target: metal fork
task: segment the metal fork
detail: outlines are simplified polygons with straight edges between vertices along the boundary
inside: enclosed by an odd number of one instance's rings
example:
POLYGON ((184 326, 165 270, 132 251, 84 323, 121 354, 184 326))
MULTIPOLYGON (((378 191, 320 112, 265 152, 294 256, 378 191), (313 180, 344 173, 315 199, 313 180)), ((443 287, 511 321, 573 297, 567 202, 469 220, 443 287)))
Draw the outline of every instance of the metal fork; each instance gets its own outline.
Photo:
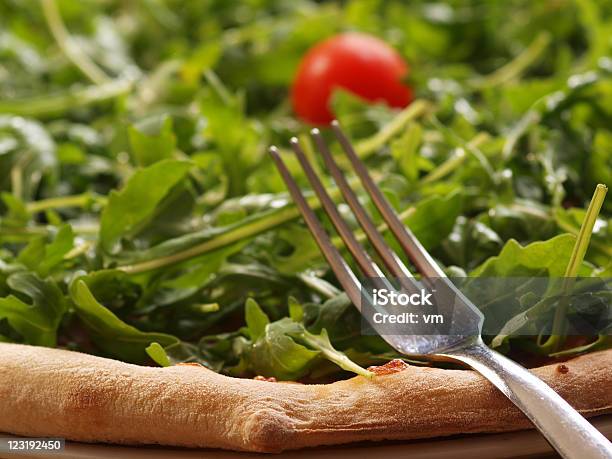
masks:
MULTIPOLYGON (((463 333, 438 335, 400 334, 380 334, 392 347, 402 354, 427 358, 431 360, 449 360, 465 364, 482 374, 516 405, 529 418, 561 456, 568 458, 612 458, 612 444, 550 387, 523 367, 486 346, 481 337, 483 317, 477 307, 458 291, 446 277, 444 272, 409 229, 400 220, 370 175, 338 123, 333 121, 332 129, 355 172, 392 233, 423 278, 423 283, 430 279, 442 279, 442 283, 453 295, 452 319, 463 333)), ((391 275, 400 280, 401 287, 411 291, 421 286, 399 257, 388 245, 355 194, 327 146, 318 129, 312 129, 311 134, 328 170, 367 237, 391 275)), ((362 301, 370 301, 369 297, 364 296, 362 283, 331 241, 285 164, 278 149, 272 145, 270 153, 294 201, 320 249, 352 303, 362 312, 362 301)), ((385 274, 364 249, 342 217, 299 144, 295 137, 289 142, 326 213, 365 277, 386 282, 385 274)))

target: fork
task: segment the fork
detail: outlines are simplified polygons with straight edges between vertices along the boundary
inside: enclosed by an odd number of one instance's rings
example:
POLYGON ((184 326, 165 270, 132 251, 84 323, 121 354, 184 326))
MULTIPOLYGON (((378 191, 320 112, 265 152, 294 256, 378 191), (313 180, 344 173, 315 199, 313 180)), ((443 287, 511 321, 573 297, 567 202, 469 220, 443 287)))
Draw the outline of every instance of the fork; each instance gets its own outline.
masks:
MULTIPOLYGON (((370 175, 338 123, 334 121, 331 126, 335 136, 361 183, 402 249, 422 276, 422 281, 417 281, 397 253, 392 250, 359 200, 330 151, 318 129, 311 129, 312 137, 326 167, 371 244, 391 275, 398 279, 402 288, 413 291, 429 280, 435 279, 453 294, 453 323, 460 324, 461 333, 438 335, 433 334, 419 335, 417 325, 410 334, 394 334, 380 333, 381 337, 399 352, 407 356, 462 363, 481 373, 527 416, 562 457, 571 459, 612 458, 612 444, 550 387, 523 367, 486 346, 481 336, 484 317, 477 307, 458 291, 439 266, 414 235, 401 221, 370 175)), ((371 296, 365 295, 362 283, 334 245, 302 193, 276 146, 271 146, 269 152, 305 222, 321 251, 348 297, 363 315, 363 305, 372 306, 371 296)), ((357 239, 337 208, 301 147, 297 138, 293 137, 290 144, 305 174, 327 215, 365 277, 390 286, 390 281, 357 239)))

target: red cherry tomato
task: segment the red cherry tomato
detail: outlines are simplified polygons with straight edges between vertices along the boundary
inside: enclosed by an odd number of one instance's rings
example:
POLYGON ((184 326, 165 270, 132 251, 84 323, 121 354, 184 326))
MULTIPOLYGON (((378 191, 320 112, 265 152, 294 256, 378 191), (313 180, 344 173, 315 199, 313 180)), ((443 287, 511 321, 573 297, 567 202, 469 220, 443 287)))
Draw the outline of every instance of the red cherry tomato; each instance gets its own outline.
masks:
POLYGON ((392 107, 405 107, 412 99, 412 90, 400 80, 408 74, 408 66, 398 53, 386 43, 376 37, 365 34, 352 32, 338 35, 321 42, 309 50, 301 62, 294 80, 291 95, 294 110, 302 120, 315 124, 325 124, 330 122, 334 117, 328 105, 334 88, 342 88, 369 101, 384 101, 392 107))

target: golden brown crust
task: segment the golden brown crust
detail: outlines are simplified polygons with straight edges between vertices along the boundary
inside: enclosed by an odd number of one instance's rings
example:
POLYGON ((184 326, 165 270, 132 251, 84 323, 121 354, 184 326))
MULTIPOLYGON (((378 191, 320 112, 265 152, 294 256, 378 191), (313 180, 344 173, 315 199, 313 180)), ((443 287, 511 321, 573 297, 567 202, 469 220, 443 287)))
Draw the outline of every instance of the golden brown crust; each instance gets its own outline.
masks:
MULTIPOLYGON (((369 440, 424 438, 462 433, 506 431, 529 427, 529 422, 509 401, 481 376, 473 371, 410 367, 400 372, 368 379, 360 377, 325 385, 284 384, 222 376, 203 368, 184 366, 165 368, 142 367, 70 351, 0 343, 0 427, 0 431, 27 436, 56 436, 78 441, 132 444, 157 444, 271 452, 311 446, 369 440)), ((561 369, 557 363, 532 370, 585 415, 594 415, 612 411, 612 350, 582 356, 565 363, 561 369)))

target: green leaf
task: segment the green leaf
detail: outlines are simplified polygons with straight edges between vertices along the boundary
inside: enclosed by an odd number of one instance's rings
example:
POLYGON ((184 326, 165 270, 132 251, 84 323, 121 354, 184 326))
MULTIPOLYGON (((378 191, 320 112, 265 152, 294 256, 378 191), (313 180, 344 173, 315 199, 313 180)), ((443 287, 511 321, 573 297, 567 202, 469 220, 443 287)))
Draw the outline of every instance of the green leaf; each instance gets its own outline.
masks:
POLYGON ((419 123, 411 123, 403 135, 393 142, 391 146, 391 151, 394 158, 397 162, 400 169, 410 182, 415 182, 418 178, 422 163, 426 160, 423 157, 418 155, 418 149, 422 140, 423 130, 419 123))
POLYGON ((503 242, 499 235, 491 228, 485 224, 474 219, 468 219, 463 216, 459 216, 451 232, 442 244, 442 249, 447 260, 454 265, 460 266, 466 270, 475 267, 494 254, 498 254, 503 244, 503 242))
POLYGON ((171 365, 170 360, 163 347, 157 342, 153 342, 145 349, 146 353, 158 364, 163 367, 167 367, 171 365))
POLYGON ((415 211, 408 216, 405 222, 426 249, 430 250, 438 245, 444 238, 450 234, 456 221, 462 210, 462 205, 463 199, 460 191, 457 190, 445 196, 432 196, 419 202, 415 207, 415 211))
POLYGON ((45 277, 55 268, 63 262, 65 255, 73 249, 74 245, 74 234, 69 224, 63 224, 51 243, 46 244, 44 236, 32 239, 28 245, 20 252, 18 260, 30 269, 38 273, 41 277, 45 277))
POLYGON ((274 240, 270 241, 273 245, 264 253, 269 259, 271 265, 280 272, 287 275, 301 272, 313 267, 313 265, 320 263, 321 253, 316 243, 309 230, 298 224, 291 224, 280 228, 274 240))
POLYGON ((254 300, 249 299, 245 306, 245 314, 248 331, 251 338, 250 345, 240 340, 243 363, 256 373, 281 379, 293 379, 307 374, 316 362, 316 357, 320 356, 332 362, 346 370, 369 377, 371 373, 358 366, 343 353, 334 349, 324 328, 319 335, 307 331, 302 324, 292 319, 300 316, 302 310, 295 300, 290 300, 290 308, 294 310, 293 318, 284 318, 274 322, 270 322, 267 316, 254 300))
POLYGON ((612 348, 612 336, 609 334, 612 330, 608 330, 608 333, 600 335, 592 342, 588 344, 580 346, 576 346, 571 348, 565 349, 561 351, 550 354, 551 357, 557 357, 566 358, 572 356, 589 352, 593 352, 599 350, 603 350, 612 348))
POLYGON ((191 166, 188 162, 172 160, 163 160, 136 172, 121 191, 114 191, 110 194, 108 203, 102 212, 100 224, 100 239, 103 249, 109 254, 116 254, 121 250, 121 238, 133 236, 143 229, 150 220, 159 212, 164 200, 170 193, 175 186, 184 180, 191 166))
POLYGON ((36 237, 32 238, 24 249, 20 253, 17 259, 22 264, 27 268, 31 270, 36 270, 40 261, 44 258, 46 237, 41 235, 36 237))
MULTIPOLYGON (((508 241, 498 256, 489 259, 470 273, 470 277, 479 278, 518 278, 524 285, 520 286, 523 291, 523 298, 533 288, 538 289, 535 293, 543 300, 526 309, 516 296, 519 286, 513 287, 513 295, 508 297, 508 291, 499 291, 500 288, 506 290, 510 284, 510 279, 494 284, 500 287, 477 291, 479 283, 478 278, 467 282, 466 291, 469 298, 481 307, 485 305, 485 330, 489 321, 503 325, 497 336, 492 341, 492 346, 497 347, 528 324, 535 324, 535 320, 545 312, 550 310, 551 305, 547 298, 547 292, 539 290, 543 282, 537 282, 537 278, 554 278, 552 282, 545 288, 549 290, 556 285, 554 279, 564 276, 567 265, 571 257, 576 238, 569 234, 562 234, 546 241, 535 242, 524 247, 514 240, 508 241), (530 279, 536 281, 534 286, 527 285, 530 279)), ((582 264, 577 276, 590 276, 593 268, 582 264)))
POLYGON ((288 334, 292 332, 299 332, 301 326, 287 317, 278 321, 267 324, 262 335, 243 351, 242 357, 251 371, 258 375, 273 376, 281 380, 296 380, 305 375, 316 361, 321 352, 311 350, 304 346, 295 342, 288 334))
POLYGON ((136 305, 142 294, 143 288, 128 275, 122 271, 111 269, 104 269, 106 270, 92 271, 82 278, 97 301, 111 310, 131 309, 136 305))
POLYGON ((369 378, 373 376, 373 373, 364 369, 349 359, 344 353, 334 349, 330 341, 326 330, 322 329, 320 335, 315 335, 302 328, 300 331, 289 334, 298 341, 312 349, 319 350, 326 359, 334 363, 343 369, 369 378))
POLYGON ((302 322, 304 317, 304 310, 301 304, 293 297, 289 297, 288 302, 289 313, 289 317, 296 322, 302 322))
POLYGON ((221 54, 222 50, 218 42, 211 42, 207 41, 199 45, 189 56, 183 63, 181 69, 181 76, 189 83, 194 84, 198 84, 204 71, 208 70, 214 66, 221 54))
POLYGON ((257 123, 247 118, 245 114, 245 106, 244 93, 241 91, 236 94, 230 94, 215 74, 209 71, 204 74, 213 90, 205 93, 201 100, 201 110, 207 121, 204 130, 205 135, 213 139, 222 161, 225 174, 228 180, 227 189, 227 197, 238 196, 245 194, 246 179, 251 169, 262 157, 264 153, 261 143, 261 132, 257 128, 257 123))
POLYGON ((158 342, 154 342, 145 349, 148 356, 158 364, 163 367, 167 367, 181 363, 197 363, 215 371, 219 371, 219 364, 212 359, 198 348, 198 346, 185 342, 179 342, 163 347, 158 342))
POLYGON ((56 342, 56 331, 45 315, 38 309, 31 306, 12 295, 7 296, 9 297, 0 298, 0 318, 6 318, 10 326, 20 334, 23 338, 25 343, 29 344, 53 347, 56 342))
POLYGON ((13 148, 11 154, 0 154, 0 189, 6 189, 3 185, 7 179, 11 179, 12 183, 19 183, 18 190, 11 190, 26 201, 34 197, 43 177, 52 184, 57 173, 58 163, 56 156, 56 147, 53 139, 43 124, 35 120, 11 115, 0 115, 0 138, 4 139, 9 136, 19 148, 13 148))
POLYGON ((148 305, 169 305, 185 299, 195 294, 203 288, 210 282, 215 279, 215 275, 230 255, 239 251, 249 242, 245 240, 210 252, 167 269, 162 272, 150 285, 144 300, 148 305))
POLYGON ((612 184, 612 133, 610 130, 598 129, 593 140, 593 144, 592 151, 588 158, 588 172, 591 183, 594 185, 598 183, 612 184))
POLYGON ((320 333, 324 329, 338 331, 336 330, 346 324, 343 317, 346 312, 352 308, 352 304, 347 295, 343 293, 329 299, 321 304, 308 304, 304 305, 304 321, 308 326, 309 330, 316 333, 320 333))
POLYGON ((30 219, 30 215, 24 202, 15 196, 9 193, 3 192, 0 197, 9 210, 7 215, 3 216, 2 221, 3 224, 9 226, 24 226, 30 219))
POLYGON ((130 146, 132 154, 139 166, 148 166, 162 160, 171 158, 176 147, 176 137, 173 131, 172 117, 164 115, 159 117, 155 117, 148 119, 129 127, 128 130, 130 146))
MULTIPOLYGON (((570 234, 562 234, 546 241, 535 242, 524 247, 514 240, 508 241, 503 248, 498 256, 490 258, 469 274, 474 277, 519 277, 538 276, 559 277, 563 276, 567 265, 570 259, 576 238, 570 234)), ((592 270, 583 265, 577 275, 589 275, 592 270)))
POLYGON ((189 233, 182 236, 167 240, 147 250, 121 252, 117 257, 131 264, 121 267, 128 272, 141 272, 168 266, 206 254, 223 247, 238 243, 246 243, 254 237, 268 230, 278 226, 297 217, 297 210, 293 207, 289 207, 267 210, 255 213, 239 221, 226 226, 219 226, 206 227, 202 230, 189 233))
POLYGON ((270 322, 268 317, 254 299, 249 298, 245 305, 245 318, 251 339, 255 342, 264 335, 266 331, 266 327, 270 322))
POLYGON ((53 281, 44 281, 32 273, 18 272, 9 276, 7 283, 12 290, 18 293, 21 297, 25 296, 31 300, 29 304, 13 294, 0 299, 0 319, 6 318, 10 326, 21 335, 25 343, 53 347, 56 343, 57 329, 66 310, 66 303, 62 293, 53 281))
POLYGON ((78 279, 71 284, 70 295, 74 303, 77 314, 88 330, 97 346, 112 357, 134 363, 145 363, 147 358, 146 348, 153 342, 166 346, 180 342, 176 337, 163 333, 143 332, 119 319, 116 315, 99 303, 90 291, 84 280, 78 279))

